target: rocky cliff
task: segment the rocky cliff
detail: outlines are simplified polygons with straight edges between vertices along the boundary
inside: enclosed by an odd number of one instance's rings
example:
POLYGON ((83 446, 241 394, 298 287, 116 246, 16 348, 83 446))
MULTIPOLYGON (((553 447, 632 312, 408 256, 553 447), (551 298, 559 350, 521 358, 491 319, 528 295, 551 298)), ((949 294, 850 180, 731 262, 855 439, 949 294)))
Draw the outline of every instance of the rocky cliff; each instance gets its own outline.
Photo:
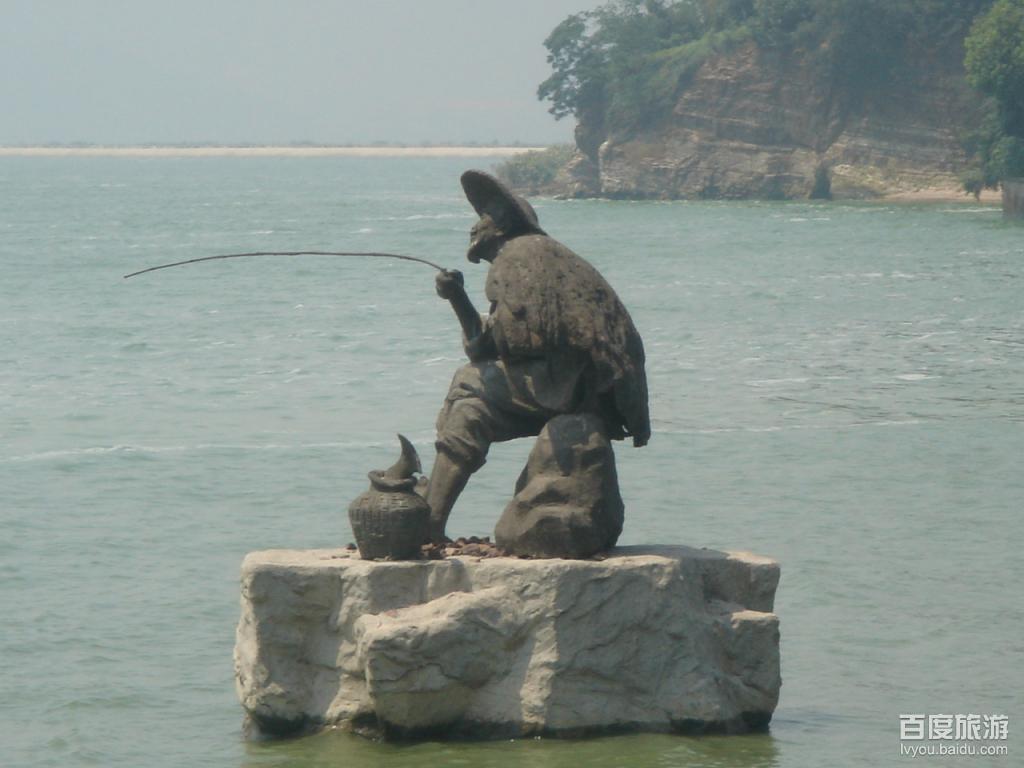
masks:
POLYGON ((638 129, 614 130, 602 114, 582 115, 576 130, 577 153, 559 176, 560 192, 575 197, 682 199, 793 199, 813 197, 860 198, 939 187, 956 187, 966 159, 959 140, 980 105, 964 80, 962 43, 954 39, 943 46, 907 50, 908 65, 894 69, 889 78, 869 89, 842 88, 834 74, 815 67, 813 52, 782 53, 760 48, 754 41, 708 59, 681 88, 670 112, 638 129))

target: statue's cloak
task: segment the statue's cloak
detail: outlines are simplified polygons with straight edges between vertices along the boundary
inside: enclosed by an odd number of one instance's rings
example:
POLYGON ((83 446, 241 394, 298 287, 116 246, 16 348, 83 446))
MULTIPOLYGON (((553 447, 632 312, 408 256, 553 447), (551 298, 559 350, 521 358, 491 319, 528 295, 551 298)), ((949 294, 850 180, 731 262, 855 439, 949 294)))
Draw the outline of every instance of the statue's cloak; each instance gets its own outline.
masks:
POLYGON ((645 446, 650 436, 650 425, 644 347, 630 315, 612 288, 592 265, 557 241, 544 234, 527 234, 508 240, 495 258, 487 276, 486 293, 493 306, 488 325, 499 357, 507 362, 525 359, 546 359, 554 366, 576 367, 580 374, 581 399, 603 416, 612 438, 632 437, 635 446, 645 446))

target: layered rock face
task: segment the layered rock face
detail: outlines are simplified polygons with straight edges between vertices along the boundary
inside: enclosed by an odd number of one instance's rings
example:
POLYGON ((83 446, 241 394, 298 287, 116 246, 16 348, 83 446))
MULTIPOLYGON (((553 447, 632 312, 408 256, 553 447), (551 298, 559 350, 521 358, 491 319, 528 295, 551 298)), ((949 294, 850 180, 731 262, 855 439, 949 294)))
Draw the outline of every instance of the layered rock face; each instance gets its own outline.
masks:
POLYGON ((750 43, 730 53, 706 61, 680 95, 669 115, 646 127, 617 135, 602 123, 581 124, 577 131, 578 154, 559 178, 567 195, 633 198, 784 199, 817 197, 858 198, 926 188, 959 186, 957 175, 966 161, 959 138, 977 107, 977 98, 965 84, 960 63, 964 56, 958 43, 946 51, 920 51, 909 56, 920 65, 898 69, 885 85, 859 94, 841 90, 798 55, 782 57, 750 43))
POLYGON ((237 690, 246 713, 263 732, 282 735, 330 725, 369 729, 387 736, 447 735, 482 738, 538 734, 579 734, 632 729, 735 732, 767 727, 781 689, 778 618, 771 612, 780 570, 775 562, 752 555, 675 547, 626 547, 599 561, 450 558, 442 561, 396 562, 365 561, 344 550, 256 552, 245 558, 242 571, 242 610, 235 651, 237 690))

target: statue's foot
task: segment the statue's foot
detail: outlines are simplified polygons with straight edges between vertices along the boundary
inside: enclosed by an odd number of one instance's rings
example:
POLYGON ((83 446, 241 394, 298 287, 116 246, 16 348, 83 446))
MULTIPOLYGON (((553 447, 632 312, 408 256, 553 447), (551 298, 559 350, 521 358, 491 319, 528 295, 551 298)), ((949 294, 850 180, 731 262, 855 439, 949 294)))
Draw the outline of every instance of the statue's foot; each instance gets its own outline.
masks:
POLYGON ((445 534, 445 528, 443 524, 439 525, 431 520, 429 536, 429 543, 436 545, 451 543, 452 540, 445 534))

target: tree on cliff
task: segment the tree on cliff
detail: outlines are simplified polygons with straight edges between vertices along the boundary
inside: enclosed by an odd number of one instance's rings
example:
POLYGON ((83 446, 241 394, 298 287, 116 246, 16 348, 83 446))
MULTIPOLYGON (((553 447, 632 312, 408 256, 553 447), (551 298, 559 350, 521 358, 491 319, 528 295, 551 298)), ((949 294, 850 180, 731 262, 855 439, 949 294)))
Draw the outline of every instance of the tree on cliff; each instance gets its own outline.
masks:
POLYGON ((969 82, 992 99, 991 109, 981 128, 972 138, 971 146, 980 166, 965 179, 965 188, 976 193, 984 186, 993 187, 1003 178, 1024 176, 1024 0, 998 0, 988 12, 978 17, 965 41, 966 54, 965 65, 969 82))
POLYGON ((538 88, 538 98, 551 101, 550 112, 557 118, 608 109, 614 120, 626 121, 647 116, 675 91, 679 73, 671 71, 662 76, 671 52, 701 38, 705 29, 698 4, 692 0, 673 2, 665 0, 616 0, 594 10, 571 15, 555 27, 544 43, 553 72, 538 88))

